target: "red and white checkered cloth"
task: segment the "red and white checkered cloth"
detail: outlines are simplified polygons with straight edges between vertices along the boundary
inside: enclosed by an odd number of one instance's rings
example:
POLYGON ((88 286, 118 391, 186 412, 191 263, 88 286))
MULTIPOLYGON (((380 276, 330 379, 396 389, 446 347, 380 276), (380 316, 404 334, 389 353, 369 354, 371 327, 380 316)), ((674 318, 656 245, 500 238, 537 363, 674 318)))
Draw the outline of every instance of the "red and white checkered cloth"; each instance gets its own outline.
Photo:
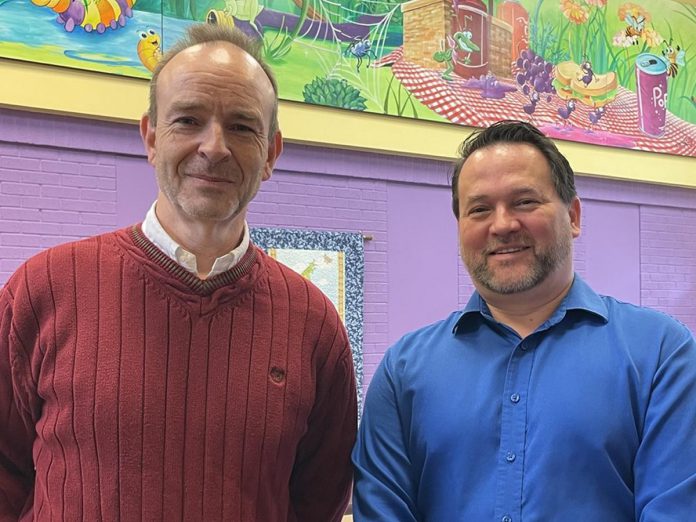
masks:
MULTIPOLYGON (((482 97, 479 90, 464 87, 466 80, 458 78, 450 81, 442 79, 440 71, 425 68, 404 60, 402 49, 398 48, 373 63, 374 68, 391 65, 393 74, 409 92, 430 109, 456 124, 481 127, 486 127, 501 119, 517 119, 530 122, 539 127, 559 130, 549 134, 564 140, 563 129, 570 125, 587 131, 581 141, 589 143, 604 144, 600 135, 610 133, 618 136, 615 145, 640 150, 696 157, 696 125, 687 122, 667 112, 664 136, 657 138, 649 136, 641 131, 639 126, 637 94, 622 87, 618 88, 616 98, 606 106, 606 113, 595 126, 589 120, 591 108, 579 103, 567 122, 560 117, 558 109, 565 106, 566 102, 557 96, 552 96, 549 103, 544 95, 532 115, 525 114, 522 107, 530 101, 521 91, 508 92, 504 99, 491 99, 482 97)), ((578 140, 577 132, 572 139, 578 140)))

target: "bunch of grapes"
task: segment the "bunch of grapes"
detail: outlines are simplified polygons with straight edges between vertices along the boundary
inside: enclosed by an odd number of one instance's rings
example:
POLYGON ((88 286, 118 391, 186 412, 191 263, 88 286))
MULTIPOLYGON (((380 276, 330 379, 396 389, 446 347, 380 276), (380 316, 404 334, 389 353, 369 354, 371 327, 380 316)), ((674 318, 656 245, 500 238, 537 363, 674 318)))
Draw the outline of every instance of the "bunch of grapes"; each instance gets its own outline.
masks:
POLYGON ((556 91, 552 84, 553 78, 552 74, 553 70, 553 64, 545 61, 542 57, 537 55, 530 49, 525 49, 520 54, 520 56, 513 65, 513 71, 516 80, 524 95, 529 97, 530 103, 523 106, 523 110, 528 114, 533 114, 537 104, 545 95, 547 102, 551 102, 551 97, 556 91))

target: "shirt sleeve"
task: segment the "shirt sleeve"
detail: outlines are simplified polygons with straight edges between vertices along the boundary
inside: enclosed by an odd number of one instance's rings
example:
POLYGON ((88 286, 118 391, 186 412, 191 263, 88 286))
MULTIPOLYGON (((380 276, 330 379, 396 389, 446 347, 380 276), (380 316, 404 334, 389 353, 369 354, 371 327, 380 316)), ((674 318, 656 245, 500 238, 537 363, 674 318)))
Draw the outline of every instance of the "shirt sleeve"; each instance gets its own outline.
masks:
POLYGON ((420 519, 416 506, 417 484, 403 435, 404 431, 399 410, 398 387, 389 364, 390 356, 389 351, 373 376, 367 395, 357 442, 353 452, 353 460, 355 471, 353 510, 356 522, 383 521, 415 522, 420 519))
POLYGON ((35 432, 31 417, 24 407, 22 397, 24 390, 21 380, 26 361, 12 333, 12 300, 8 290, 4 289, 0 293, 0 521, 10 521, 18 519, 32 495, 34 480, 32 453, 32 447, 35 436, 35 432))
POLYGON ((641 442, 634 461, 636 521, 644 522, 657 522, 669 520, 692 520, 696 509, 696 342, 684 327, 679 338, 666 340, 660 350, 666 353, 654 375, 641 442))
POLYGON ((350 452, 354 444, 357 427, 357 397, 352 355, 345 331, 339 323, 331 352, 341 354, 325 364, 334 371, 319 371, 315 405, 309 417, 307 431, 300 442, 290 484, 290 496, 297 520, 304 522, 336 522, 342 519, 350 497, 352 474, 350 452))

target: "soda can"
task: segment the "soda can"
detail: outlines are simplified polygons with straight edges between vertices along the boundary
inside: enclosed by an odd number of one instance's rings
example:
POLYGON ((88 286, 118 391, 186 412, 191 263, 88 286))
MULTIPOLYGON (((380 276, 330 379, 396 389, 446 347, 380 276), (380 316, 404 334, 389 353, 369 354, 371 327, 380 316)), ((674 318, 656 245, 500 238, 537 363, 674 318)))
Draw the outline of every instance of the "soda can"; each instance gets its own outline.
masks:
POLYGON ((648 53, 641 53, 636 59, 636 72, 638 103, 638 109, 640 128, 645 134, 656 137, 662 136, 665 131, 667 96, 667 65, 660 56, 648 53))

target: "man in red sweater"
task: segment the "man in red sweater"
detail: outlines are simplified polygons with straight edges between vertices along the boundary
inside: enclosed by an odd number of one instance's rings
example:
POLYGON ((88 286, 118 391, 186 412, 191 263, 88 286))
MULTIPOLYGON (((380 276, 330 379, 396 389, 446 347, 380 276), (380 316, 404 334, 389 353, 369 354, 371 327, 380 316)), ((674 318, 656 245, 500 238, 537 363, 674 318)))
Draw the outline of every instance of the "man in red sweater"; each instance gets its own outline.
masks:
POLYGON ((245 219, 247 206, 271 172, 283 146, 277 122, 277 87, 271 71, 261 60, 259 52, 242 33, 216 26, 196 25, 164 57, 153 74, 149 111, 139 125, 149 161, 155 168, 160 193, 143 224, 54 248, 29 259, 11 278, 0 294, 0 520, 214 521, 321 522, 340 520, 348 500, 351 477, 349 455, 356 431, 356 396, 351 354, 346 333, 333 306, 316 287, 251 244, 245 219))

